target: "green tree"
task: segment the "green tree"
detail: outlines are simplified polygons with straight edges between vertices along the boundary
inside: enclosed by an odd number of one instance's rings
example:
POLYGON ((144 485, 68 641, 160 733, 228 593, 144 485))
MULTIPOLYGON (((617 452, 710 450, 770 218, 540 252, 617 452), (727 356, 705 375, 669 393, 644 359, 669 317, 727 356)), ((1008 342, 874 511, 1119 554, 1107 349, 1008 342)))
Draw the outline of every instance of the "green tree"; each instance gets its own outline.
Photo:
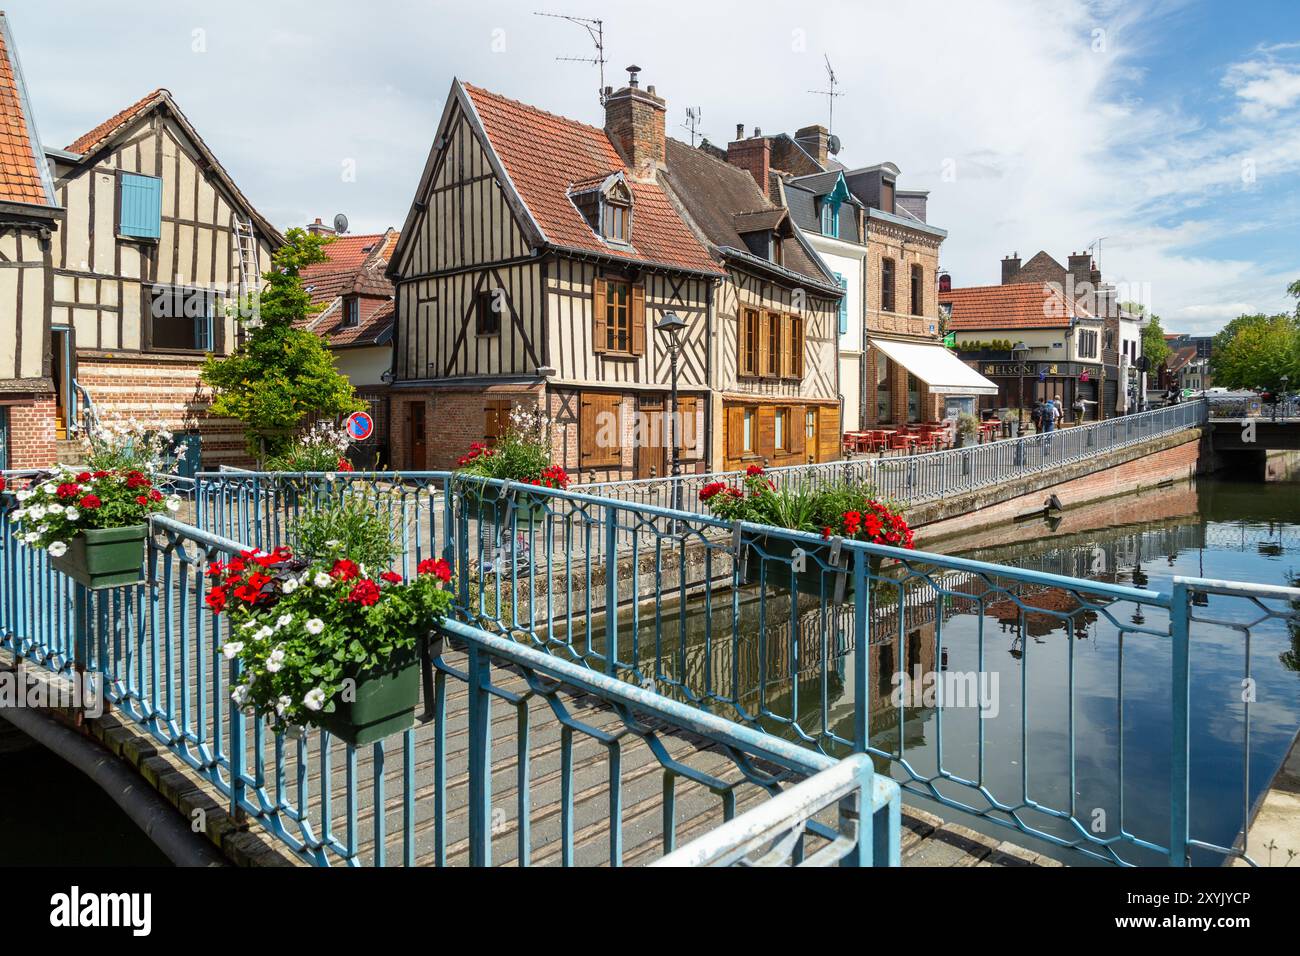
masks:
POLYGON ((1282 387, 1282 377, 1286 376, 1290 385, 1300 382, 1300 321, 1293 316, 1284 314, 1270 317, 1244 316, 1234 321, 1237 326, 1230 339, 1214 352, 1211 360, 1215 384, 1237 389, 1260 388, 1275 391, 1282 387))
POLYGON ((1297 280, 1288 287, 1288 293, 1297 298, 1296 317, 1300 319, 1300 280, 1297 280))
POLYGON ((260 459, 282 453, 292 442, 293 433, 309 415, 333 416, 360 410, 365 406, 355 398, 350 381, 335 369, 333 357, 317 335, 295 325, 320 309, 312 304, 299 276, 302 267, 327 260, 322 246, 333 238, 313 235, 298 227, 287 232, 286 243, 272 255, 272 270, 263 275, 266 285, 250 315, 251 333, 232 355, 225 359, 209 356, 202 369, 202 380, 214 390, 213 414, 243 421, 250 453, 260 459))
MULTIPOLYGON (((1159 315, 1151 314, 1148 318, 1147 324, 1142 331, 1142 354, 1147 357, 1151 374, 1161 367, 1170 353, 1170 349, 1164 337, 1165 333, 1159 315)), ((1134 311, 1141 312, 1143 307, 1126 304, 1121 307, 1134 311)))

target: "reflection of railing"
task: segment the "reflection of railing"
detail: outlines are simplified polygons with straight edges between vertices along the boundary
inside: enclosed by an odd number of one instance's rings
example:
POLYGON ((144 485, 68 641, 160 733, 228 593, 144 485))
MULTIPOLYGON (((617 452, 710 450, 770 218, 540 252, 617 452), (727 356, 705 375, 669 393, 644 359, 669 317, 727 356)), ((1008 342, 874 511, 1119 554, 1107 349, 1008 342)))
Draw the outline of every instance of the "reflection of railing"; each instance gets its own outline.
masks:
MULTIPOLYGON (((1022 476, 1045 471, 1206 423, 1206 403, 1197 401, 1063 429, 968 447, 897 457, 863 458, 818 464, 772 468, 768 472, 779 487, 821 487, 848 482, 868 483, 881 496, 907 505, 936 500, 991 486, 1022 476)), ((585 484, 573 490, 637 504, 672 507, 675 488, 679 508, 696 513, 706 512, 698 496, 704 485, 716 481, 740 481, 743 471, 585 484)))
POLYGON ((1300 398, 1292 397, 1277 403, 1264 403, 1258 395, 1239 395, 1207 396, 1209 418, 1213 420, 1255 418, 1266 421, 1292 421, 1300 418, 1300 398))
MULTIPOLYGON (((52 570, 46 556, 15 541, 10 498, 0 510, 0 647, 61 676, 91 679, 124 718, 180 759, 226 799, 231 814, 251 818, 282 845, 313 864, 489 864, 505 856, 510 862, 623 863, 626 852, 647 860, 802 781, 836 769, 836 759, 745 727, 463 623, 448 621, 430 650, 422 722, 415 728, 370 746, 354 749, 323 732, 296 740, 278 736, 228 703, 238 666, 221 660, 228 618, 212 616, 202 600, 206 565, 246 546, 168 518, 154 517, 147 564, 151 584, 90 592, 52 570), (663 808, 661 834, 649 838, 639 812, 648 792, 663 808), (625 848, 625 809, 637 812, 637 846, 625 848), (493 711, 512 713, 513 734, 494 719, 493 711)), ((849 861, 899 862, 898 786, 854 761, 850 768, 868 796, 861 827, 869 843, 858 850, 855 833, 813 821, 804 826, 809 855, 837 854, 849 861)))

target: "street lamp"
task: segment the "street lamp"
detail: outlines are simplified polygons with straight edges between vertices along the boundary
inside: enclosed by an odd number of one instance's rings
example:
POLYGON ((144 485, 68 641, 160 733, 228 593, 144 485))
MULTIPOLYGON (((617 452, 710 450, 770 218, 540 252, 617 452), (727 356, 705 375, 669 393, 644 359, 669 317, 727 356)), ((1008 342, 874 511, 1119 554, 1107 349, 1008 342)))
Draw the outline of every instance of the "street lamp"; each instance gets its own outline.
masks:
POLYGON ((676 480, 680 474, 679 445, 677 434, 678 404, 678 359, 682 347, 681 334, 686 327, 686 321, 674 312, 670 311, 664 313, 655 326, 658 331, 666 334, 666 346, 670 355, 671 397, 670 422, 671 474, 674 478, 673 487, 673 508, 680 511, 680 483, 676 480))
POLYGON ((1289 382, 1289 375, 1283 373, 1280 377, 1280 387, 1277 394, 1273 396, 1274 401, 1273 408, 1273 420, 1277 421, 1277 411, 1279 401, 1285 401, 1287 394, 1287 386, 1289 382))
POLYGON ((1023 413, 1024 397, 1023 388, 1024 366, 1024 357, 1031 350, 1021 339, 1012 347, 1011 352, 1013 360, 1017 366, 1018 372, 1018 405, 1017 414, 1018 431, 1023 430, 1023 413))

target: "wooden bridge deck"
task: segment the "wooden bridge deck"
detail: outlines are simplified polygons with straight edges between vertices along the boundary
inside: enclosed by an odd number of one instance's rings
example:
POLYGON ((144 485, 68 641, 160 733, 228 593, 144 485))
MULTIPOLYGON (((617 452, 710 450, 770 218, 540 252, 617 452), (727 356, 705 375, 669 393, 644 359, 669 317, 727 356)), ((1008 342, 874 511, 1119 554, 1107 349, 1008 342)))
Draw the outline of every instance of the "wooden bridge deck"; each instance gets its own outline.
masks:
MULTIPOLYGON (((140 771, 143 777, 192 821, 199 810, 208 836, 239 865, 306 865, 256 822, 238 824, 226 813, 227 799, 209 782, 123 714, 111 712, 86 723, 87 730, 140 771)), ((556 701, 575 719, 604 733, 620 733, 623 720, 600 701, 562 688, 551 697, 535 694, 527 697, 528 723, 529 864, 554 866, 562 862, 561 725, 551 708, 556 701)), ((903 810, 902 861, 908 866, 990 866, 1059 865, 1041 856, 910 807, 903 810)), ((627 732, 620 740, 622 794, 621 865, 641 865, 657 859, 663 852, 664 772, 643 738, 627 732)), ((585 733, 573 733, 573 863, 590 866, 610 865, 610 772, 608 747, 585 733)), ((493 701, 492 796, 493 864, 518 865, 518 717, 515 707, 493 701)), ((462 865, 468 862, 468 806, 467 697, 462 684, 448 680, 446 702, 445 864, 462 865)), ((737 813, 767 798, 759 787, 744 782, 732 759, 708 742, 661 725, 653 730, 672 758, 736 786, 737 813)), ((432 724, 421 724, 414 732, 414 856, 416 865, 435 865, 434 733, 432 724)), ((383 777, 384 844, 388 865, 403 863, 404 856, 403 738, 386 741, 383 777)), ((722 799, 704 785, 679 777, 676 783, 676 839, 679 846, 722 822, 722 799)), ((318 760, 312 759, 305 769, 310 818, 319 833, 321 783, 329 790, 333 833, 347 839, 345 747, 335 742, 330 776, 323 781, 318 760)), ((360 860, 374 862, 374 748, 365 746, 356 752, 355 788, 360 860)), ((523 676, 498 667, 493 672, 495 686, 508 693, 530 694, 523 676)), ((290 758, 283 767, 291 793, 298 780, 296 761, 290 758)), ((10 666, 12 657, 0 651, 0 666, 10 666)), ((449 664, 460 666, 455 654, 448 653, 449 664)), ((28 668, 43 679, 43 668, 28 668)), ((251 742, 245 759, 254 757, 251 742)))

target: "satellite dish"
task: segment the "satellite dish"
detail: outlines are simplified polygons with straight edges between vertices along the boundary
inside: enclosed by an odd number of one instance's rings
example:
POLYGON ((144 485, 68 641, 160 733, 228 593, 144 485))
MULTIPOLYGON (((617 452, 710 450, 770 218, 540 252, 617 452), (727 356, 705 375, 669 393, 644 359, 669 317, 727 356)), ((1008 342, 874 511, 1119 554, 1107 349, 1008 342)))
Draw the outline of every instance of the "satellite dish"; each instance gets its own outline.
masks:
POLYGON ((348 226, 348 220, 345 214, 339 213, 334 217, 333 224, 334 231, 338 234, 346 233, 348 226))
POLYGON ((828 150, 833 155, 837 155, 841 149, 841 140, 837 135, 831 134, 828 139, 828 150))

